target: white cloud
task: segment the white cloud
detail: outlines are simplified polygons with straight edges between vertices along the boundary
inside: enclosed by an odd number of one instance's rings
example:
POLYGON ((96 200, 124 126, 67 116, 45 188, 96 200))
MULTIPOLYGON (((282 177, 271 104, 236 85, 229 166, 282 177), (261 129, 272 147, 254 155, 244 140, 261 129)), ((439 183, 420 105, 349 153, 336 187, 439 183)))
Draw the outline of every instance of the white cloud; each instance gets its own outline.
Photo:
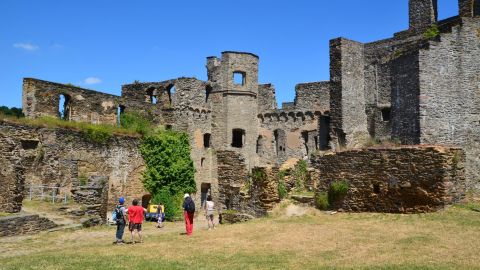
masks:
POLYGON ((39 49, 39 46, 38 46, 34 44, 30 43, 26 42, 28 43, 17 43, 13 44, 13 47, 16 48, 22 49, 28 51, 34 51, 39 49))
POLYGON ((96 77, 89 77, 84 80, 84 84, 89 85, 97 84, 102 82, 101 79, 100 79, 96 77))

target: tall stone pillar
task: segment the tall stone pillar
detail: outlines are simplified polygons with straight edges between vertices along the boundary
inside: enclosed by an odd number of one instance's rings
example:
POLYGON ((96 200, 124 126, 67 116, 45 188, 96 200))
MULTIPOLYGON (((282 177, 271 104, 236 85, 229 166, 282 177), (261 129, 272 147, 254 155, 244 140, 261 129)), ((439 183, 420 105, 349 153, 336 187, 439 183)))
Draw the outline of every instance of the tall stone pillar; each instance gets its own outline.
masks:
POLYGON ((438 7, 437 0, 409 0, 409 20, 410 30, 417 31, 421 31, 427 28, 432 24, 437 22, 438 16, 438 7))

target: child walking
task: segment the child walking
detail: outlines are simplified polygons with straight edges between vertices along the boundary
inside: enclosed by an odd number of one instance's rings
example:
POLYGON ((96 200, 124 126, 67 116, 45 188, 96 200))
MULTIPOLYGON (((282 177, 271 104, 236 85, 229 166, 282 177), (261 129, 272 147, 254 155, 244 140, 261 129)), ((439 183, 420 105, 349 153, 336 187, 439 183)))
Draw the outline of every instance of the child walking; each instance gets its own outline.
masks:
POLYGON ((205 204, 205 209, 208 226, 208 230, 215 229, 216 229, 214 221, 214 203, 212 200, 212 199, 211 195, 208 195, 207 200, 205 204))

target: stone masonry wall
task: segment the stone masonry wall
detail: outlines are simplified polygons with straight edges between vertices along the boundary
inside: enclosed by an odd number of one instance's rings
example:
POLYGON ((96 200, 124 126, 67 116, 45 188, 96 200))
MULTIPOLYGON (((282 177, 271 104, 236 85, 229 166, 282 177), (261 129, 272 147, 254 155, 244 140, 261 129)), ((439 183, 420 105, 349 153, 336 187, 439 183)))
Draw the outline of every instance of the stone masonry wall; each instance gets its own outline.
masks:
POLYGON ((60 103, 60 95, 65 95, 65 107, 60 109, 65 110, 65 118, 72 121, 93 123, 96 124, 100 123, 107 124, 116 125, 117 121, 117 110, 119 101, 119 97, 69 85, 50 82, 29 78, 25 78, 23 84, 23 111, 27 118, 35 118, 45 116, 59 118, 59 105, 63 107, 60 103))
POLYGON ((372 212, 414 213, 435 211, 458 201, 464 197, 466 188, 464 164, 465 160, 465 153, 459 148, 452 148, 437 146, 419 146, 388 149, 363 149, 341 152, 335 154, 312 158, 312 164, 320 173, 317 186, 319 190, 326 192, 333 181, 346 181, 349 185, 348 192, 343 200, 333 206, 344 211, 362 212, 366 211, 372 212))
POLYGON ((331 80, 330 89, 330 112, 332 119, 332 124, 331 135, 334 145, 339 146, 353 146, 364 141, 368 135, 367 124, 367 119, 365 111, 366 106, 364 91, 365 76, 364 57, 364 45, 361 43, 341 38, 330 41, 330 58, 331 62, 330 67, 331 80))
MULTIPOLYGON (((104 176, 109 178, 108 185, 108 209, 112 208, 120 196, 124 196, 128 204, 135 198, 141 199, 142 195, 147 193, 143 188, 141 181, 141 174, 145 166, 138 149, 139 143, 138 138, 118 136, 114 136, 105 144, 100 144, 89 141, 83 133, 64 129, 53 129, 25 126, 4 122, 0 126, 0 134, 8 144, 8 148, 0 147, 2 160, 8 164, 16 164, 4 158, 16 152, 16 157, 24 167, 17 175, 25 180, 23 190, 31 184, 55 186, 60 188, 60 195, 66 194, 70 195, 71 190, 80 186, 80 178, 87 179, 94 176, 104 176), (24 142, 37 142, 28 144, 24 142)), ((15 174, 9 174, 4 178, 0 179, 5 183, 15 183, 15 174)), ((20 196, 21 192, 14 195, 20 196)))
POLYGON ((40 217, 37 215, 29 215, 23 214, 21 215, 16 215, 4 217, 0 217, 0 237, 19 235, 26 234, 33 234, 56 227, 57 225, 48 219, 46 218, 40 217))
POLYGON ((419 59, 420 65, 420 126, 421 130, 420 139, 422 144, 443 144, 460 146, 465 149, 467 157, 466 170, 469 185, 480 189, 480 64, 480 18, 462 18, 462 24, 452 28, 451 32, 444 33, 435 41, 431 41, 429 47, 420 51, 419 59))

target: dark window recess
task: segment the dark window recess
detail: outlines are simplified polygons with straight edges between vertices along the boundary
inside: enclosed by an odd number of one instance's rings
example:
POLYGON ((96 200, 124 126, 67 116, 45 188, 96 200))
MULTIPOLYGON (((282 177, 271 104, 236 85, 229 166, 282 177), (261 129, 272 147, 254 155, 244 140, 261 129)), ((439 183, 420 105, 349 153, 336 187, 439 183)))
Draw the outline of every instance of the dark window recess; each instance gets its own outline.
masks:
POLYGON ((379 184, 374 184, 373 187, 373 192, 376 194, 380 194, 381 191, 380 186, 379 184))
POLYGON ((211 184, 209 183, 201 183, 201 208, 204 208, 206 200, 207 200, 208 195, 211 195, 211 184))
POLYGON ((165 125, 166 130, 172 130, 173 126, 169 124, 165 125))
POLYGON ((310 150, 308 146, 309 142, 309 132, 307 131, 303 131, 301 134, 302 136, 305 149, 306 149, 307 155, 309 155, 309 150, 310 150))
POLYGON ((232 145, 230 146, 237 148, 242 148, 244 144, 245 131, 242 129, 233 129, 232 132, 232 145))
POLYGON ((475 0, 474 5, 474 16, 480 16, 480 0, 475 0))
POLYGON ((284 130, 278 129, 274 131, 275 143, 276 154, 279 155, 284 154, 286 149, 286 135, 284 130))
POLYGON ((37 140, 21 140, 22 149, 26 150, 30 150, 35 149, 38 147, 39 141, 37 140))
POLYGON ((207 133, 203 135, 203 138, 204 148, 209 148, 211 143, 211 134, 207 133))
POLYGON ((246 77, 244 72, 234 72, 233 75, 233 80, 235 85, 243 85, 241 86, 245 85, 245 77, 246 77))
POLYGON ((209 96, 212 91, 212 87, 210 86, 206 86, 205 94, 206 94, 205 101, 207 104, 209 97, 209 96))
POLYGON ((324 151, 330 149, 330 139, 331 141, 330 134, 330 117, 328 116, 321 116, 319 120, 320 122, 319 127, 320 125, 319 136, 319 146, 320 150, 324 151))
POLYGON ((391 118, 391 109, 389 108, 384 108, 381 110, 382 116, 382 120, 386 122, 389 122, 391 118))
POLYGON ((205 158, 201 158, 201 167, 205 166, 204 165, 205 158))

